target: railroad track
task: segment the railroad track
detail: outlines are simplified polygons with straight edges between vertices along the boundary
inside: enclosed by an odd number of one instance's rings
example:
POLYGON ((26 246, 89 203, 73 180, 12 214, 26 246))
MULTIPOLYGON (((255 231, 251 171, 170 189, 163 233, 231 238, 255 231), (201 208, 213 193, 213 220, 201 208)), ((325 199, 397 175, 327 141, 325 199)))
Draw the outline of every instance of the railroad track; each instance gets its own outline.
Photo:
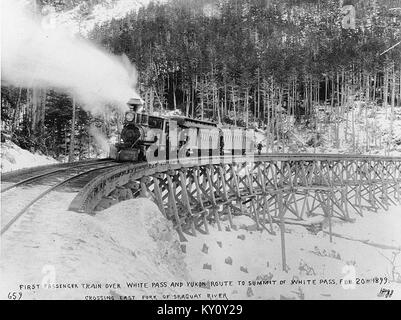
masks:
MULTIPOLYGON (((117 185, 122 186, 130 180, 137 180, 142 187, 134 192, 149 191, 149 183, 143 183, 143 176, 154 181, 150 184, 159 183, 152 178, 154 174, 165 175, 164 180, 172 169, 179 175, 181 170, 186 170, 198 166, 220 165, 222 163, 243 163, 243 156, 218 157, 192 160, 188 159, 181 161, 170 161, 155 163, 135 163, 117 164, 113 161, 108 159, 89 161, 73 164, 45 166, 36 170, 28 169, 2 176, 3 181, 13 181, 11 185, 4 187, 1 191, 3 203, 8 201, 7 194, 15 190, 18 198, 14 197, 17 201, 24 200, 22 205, 17 209, 18 213, 9 212, 2 215, 2 220, 7 222, 1 227, 1 235, 9 229, 29 208, 51 192, 66 185, 75 183, 77 196, 72 202, 69 209, 81 212, 91 212, 101 198, 108 195, 117 185), (44 185, 37 185, 40 181, 51 179, 44 185), (33 183, 37 184, 35 188, 23 188, 33 183), (33 189, 37 189, 35 195, 30 194, 33 189)), ((293 171, 284 172, 285 168, 279 169, 277 163, 287 163, 291 169, 293 163, 305 162, 300 168, 305 169, 309 162, 330 162, 332 166, 344 161, 354 164, 358 170, 348 174, 355 176, 354 183, 361 176, 358 172, 360 162, 372 161, 378 164, 386 162, 391 163, 395 162, 400 163, 401 158, 377 156, 328 154, 265 154, 256 156, 252 159, 257 162, 272 162, 277 168, 277 174, 281 176, 281 181, 286 181, 293 171)), ((176 189, 171 186, 167 188, 168 178, 163 184, 163 199, 157 194, 152 195, 163 212, 167 191, 171 193, 176 189)), ((348 164, 341 167, 341 170, 348 170, 348 164)), ((176 202, 177 198, 173 197, 169 201, 176 202)), ((276 184, 271 184, 272 189, 277 188, 276 184)), ((382 177, 376 174, 375 181, 382 177)), ((7 205, 2 207, 7 211, 8 207, 13 208, 7 205)), ((393 170, 400 170, 398 164, 398 168, 393 166, 393 170)), ((387 169, 380 169, 387 175, 387 169)), ((189 204, 186 200, 186 205, 190 207, 193 201, 189 204)), ((204 176, 206 182, 211 178, 204 176)), ((197 190, 201 192, 209 192, 205 190, 197 190)), ((205 170, 201 175, 207 175, 205 170)), ((210 197, 210 194, 205 194, 205 197, 210 197)), ((373 179, 366 182, 373 183, 373 179)), ((214 188, 211 184, 210 191, 214 188)), ((183 181, 184 185, 189 181, 183 181)), ((292 184, 291 179, 287 182, 292 184)), ((152 187, 151 193, 155 192, 152 187)), ((249 187, 244 184, 245 189, 249 187)), ((251 174, 250 179, 254 179, 251 174)), ((239 180, 239 184, 244 183, 239 180)), ((370 170, 374 167, 370 166, 370 170)))
POLYGON ((87 161, 73 164, 69 164, 46 166, 41 167, 37 171, 30 169, 3 175, 1 179, 15 182, 1 190, 3 207, 2 212, 2 223, 0 235, 2 235, 22 216, 36 203, 52 192, 74 182, 76 183, 76 187, 81 187, 89 181, 99 175, 104 174, 107 170, 124 165, 109 159, 99 160, 87 161))
POLYGON ((182 240, 184 231, 193 235, 203 225, 206 233, 209 221, 219 221, 221 216, 228 217, 231 224, 231 216, 236 214, 249 215, 256 220, 258 225, 264 227, 265 223, 272 224, 273 218, 286 219, 295 216, 297 220, 307 219, 309 216, 318 215, 325 217, 333 217, 346 221, 351 221, 350 213, 361 215, 364 209, 375 210, 379 208, 387 209, 389 205, 401 201, 401 157, 334 154, 289 154, 282 153, 244 156, 225 156, 182 159, 151 163, 133 163, 110 170, 106 174, 96 177, 83 187, 72 201, 69 207, 71 211, 91 213, 104 209, 123 199, 127 193, 149 198, 157 204, 162 214, 173 221, 182 240))
POLYGON ((21 185, 26 184, 47 176, 61 172, 70 170, 72 168, 82 167, 89 166, 94 164, 111 162, 113 160, 107 159, 98 159, 94 160, 90 160, 82 161, 75 163, 66 163, 46 165, 23 169, 18 170, 5 173, 1 175, 2 184, 7 183, 11 183, 5 187, 2 187, 0 192, 2 193, 21 185))
MULTIPOLYGON (((222 231, 220 221, 227 220, 230 228, 236 228, 233 216, 246 215, 253 219, 258 230, 264 229, 272 234, 276 234, 273 223, 279 225, 281 240, 282 269, 286 272, 285 233, 285 224, 296 224, 304 226, 313 233, 320 231, 330 234, 330 240, 337 235, 332 229, 332 220, 353 221, 352 215, 361 215, 364 209, 373 210, 401 202, 401 157, 391 157, 360 155, 330 154, 265 154, 252 157, 235 156, 209 157, 150 163, 130 163, 118 164, 109 160, 85 164, 81 163, 71 167, 57 167, 45 168, 43 172, 27 173, 14 179, 13 184, 1 190, 3 203, 8 194, 15 193, 18 200, 24 198, 23 187, 50 177, 52 183, 25 190, 36 190, 36 195, 29 194, 15 215, 12 211, 1 231, 1 236, 36 203, 52 192, 68 184, 76 184, 75 196, 68 209, 72 211, 91 213, 105 209, 103 203, 111 200, 124 201, 124 194, 130 193, 131 197, 139 195, 148 198, 155 202, 163 216, 172 221, 182 241, 186 241, 185 235, 196 236, 198 232, 204 234, 209 232, 209 225, 215 225, 222 231), (323 222, 328 222, 328 231, 324 229, 323 222)), ((46 219, 52 216, 52 211, 46 216, 30 211, 38 221, 30 221, 29 229, 14 231, 27 233, 36 226, 42 227, 46 219)), ((59 204, 54 200, 47 205, 59 204)), ((30 219, 28 213, 24 219, 30 219)), ((10 239, 15 242, 16 237, 10 239)))

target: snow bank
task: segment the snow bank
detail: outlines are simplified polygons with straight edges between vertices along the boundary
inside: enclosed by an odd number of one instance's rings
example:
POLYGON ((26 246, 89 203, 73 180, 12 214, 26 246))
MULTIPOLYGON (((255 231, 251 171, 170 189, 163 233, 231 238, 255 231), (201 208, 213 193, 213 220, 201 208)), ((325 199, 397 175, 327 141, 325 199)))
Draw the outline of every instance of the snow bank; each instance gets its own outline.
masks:
POLYGON ((84 299, 112 295, 117 299, 121 296, 136 296, 136 299, 141 299, 141 295, 156 294, 181 294, 188 293, 187 289, 171 287, 151 287, 152 283, 159 284, 168 281, 180 282, 189 278, 178 237, 170 222, 163 217, 154 203, 146 199, 138 199, 122 202, 94 216, 66 211, 68 204, 72 199, 71 194, 55 193, 47 206, 32 210, 16 226, 2 237, 1 266, 2 283, 0 296, 4 296, 10 290, 14 291, 21 284, 41 284, 45 276, 44 270, 53 270, 55 284, 77 284, 78 288, 71 290, 66 289, 54 290, 44 289, 23 291, 24 299, 84 299), (128 288, 127 283, 147 283, 149 287, 128 288), (84 289, 85 285, 102 284, 101 288, 84 289), (106 288, 105 284, 120 283, 120 288, 106 288))
POLYGON ((384 284, 359 285, 354 288, 345 288, 338 282, 347 277, 349 270, 353 270, 356 277, 364 279, 379 277, 396 280, 401 271, 400 267, 392 267, 401 265, 401 256, 394 248, 401 247, 401 240, 399 231, 401 207, 393 207, 387 212, 367 212, 352 224, 333 219, 333 232, 338 235, 331 244, 327 233, 312 234, 305 227, 297 225, 286 225, 285 241, 288 272, 282 272, 280 232, 278 226, 274 225, 275 236, 257 229, 254 221, 246 216, 233 217, 235 228, 231 228, 228 221, 221 221, 222 232, 214 225, 209 226, 209 234, 197 233, 196 237, 186 235, 188 242, 180 243, 171 222, 164 218, 154 203, 147 199, 137 199, 125 201, 93 216, 66 211, 74 193, 53 193, 45 206, 34 208, 12 229, 2 237, 2 246, 0 264, 2 297, 22 284, 40 284, 51 270, 54 274, 54 283, 73 283, 78 285, 77 289, 23 290, 24 299, 40 298, 45 299, 84 299, 107 296, 119 297, 134 296, 136 300, 148 295, 156 295, 159 300, 168 293, 172 299, 176 295, 198 295, 202 298, 243 299, 375 299, 381 288, 394 289, 393 298, 401 298, 401 279, 384 284), (202 283, 209 281, 220 281, 219 285, 207 289, 185 285, 181 288, 151 286, 157 283, 185 282, 202 283), (318 284, 289 284, 293 280, 314 280, 318 284), (128 288, 127 283, 147 283, 148 287, 128 288), (121 288, 105 288, 106 283, 119 283, 121 288), (101 288, 84 289, 84 285, 102 284, 101 288), (277 281, 276 284, 258 284, 254 281, 277 281), (322 280, 335 282, 335 284, 318 283, 322 280), (282 286, 277 283, 281 280, 287 281, 282 286), (231 285, 225 285, 223 281, 231 281, 231 285), (368 238, 370 243, 362 242, 368 238))
POLYGON ((120 247, 130 249, 139 253, 143 258, 143 266, 147 265, 148 270, 153 270, 162 275, 164 279, 177 277, 188 278, 186 267, 180 245, 175 231, 172 222, 163 217, 155 203, 147 199, 136 199, 122 202, 112 207, 97 215, 96 218, 102 225, 102 229, 108 234, 113 237, 120 247))
MULTIPOLYGON (((368 213, 354 223, 335 223, 332 231, 349 239, 334 237, 331 244, 327 233, 320 232, 317 236, 308 232, 305 227, 294 225, 286 225, 285 241, 288 272, 282 271, 280 232, 278 226, 274 225, 275 235, 270 234, 265 230, 257 232, 255 222, 247 217, 234 217, 234 223, 237 230, 229 228, 230 231, 218 231, 217 227, 210 227, 210 235, 198 234, 197 238, 191 238, 188 244, 186 261, 192 278, 196 279, 225 280, 233 280, 234 286, 226 288, 216 288, 215 291, 226 292, 228 299, 376 299, 381 287, 394 289, 393 298, 400 298, 401 280, 384 285, 376 284, 357 285, 355 288, 344 286, 339 282, 351 275, 361 279, 370 279, 377 277, 393 279, 391 258, 396 255, 394 265, 401 265, 401 256, 397 250, 385 249, 359 241, 359 239, 370 239, 373 244, 379 243, 386 247, 401 247, 399 228, 401 221, 401 207, 393 207, 388 212, 368 213), (317 284, 291 284, 291 280, 315 280, 317 284), (276 284, 257 285, 257 280, 277 280, 276 284), (335 281, 335 284, 321 283, 319 281, 335 281), (286 284, 278 285, 279 280, 285 280, 286 284), (209 265, 207 269, 202 268, 205 264, 209 265)), ((401 268, 394 268, 396 276, 401 273, 401 268)), ((222 229, 227 230, 227 222, 222 229)))
POLYGON ((41 155, 37 153, 34 154, 28 151, 21 148, 12 142, 8 141, 8 142, 1 143, 1 172, 3 173, 20 169, 38 166, 59 163, 54 159, 47 156, 41 155))

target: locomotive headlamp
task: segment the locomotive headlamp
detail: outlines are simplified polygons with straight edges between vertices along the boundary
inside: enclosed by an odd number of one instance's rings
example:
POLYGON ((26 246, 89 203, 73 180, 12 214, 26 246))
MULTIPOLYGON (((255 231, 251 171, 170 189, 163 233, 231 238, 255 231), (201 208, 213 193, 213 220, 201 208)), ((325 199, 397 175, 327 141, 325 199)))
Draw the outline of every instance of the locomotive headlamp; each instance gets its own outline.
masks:
POLYGON ((134 119, 134 113, 130 112, 127 112, 125 116, 125 120, 129 122, 133 121, 134 119))

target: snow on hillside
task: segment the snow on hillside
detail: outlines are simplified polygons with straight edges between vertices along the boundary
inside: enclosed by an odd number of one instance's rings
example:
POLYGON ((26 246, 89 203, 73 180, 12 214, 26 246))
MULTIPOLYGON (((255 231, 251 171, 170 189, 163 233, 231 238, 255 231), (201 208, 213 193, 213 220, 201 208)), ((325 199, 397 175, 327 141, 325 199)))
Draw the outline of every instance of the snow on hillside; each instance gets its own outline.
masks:
POLYGON ((36 153, 32 153, 27 150, 21 148, 13 143, 9 141, 7 142, 1 143, 1 172, 3 173, 20 169, 38 166, 58 163, 55 159, 36 153))
MULTIPOLYGON (((55 15, 54 20, 55 24, 69 29, 72 34, 81 34, 85 36, 93 29, 96 24, 101 24, 114 19, 120 19, 124 17, 132 11, 137 11, 140 7, 145 6, 151 2, 150 0, 106 0, 101 3, 95 5, 92 11, 88 16, 82 17, 79 6, 71 10, 61 13, 55 15)), ((168 0, 159 0, 159 2, 165 2, 168 0)))
MULTIPOLYGON (((364 153, 382 155, 397 156, 401 155, 401 112, 396 108, 395 118, 391 125, 389 109, 379 108, 374 112, 371 107, 366 108, 364 104, 360 102, 356 102, 353 111, 347 112, 341 122, 339 120, 339 130, 340 148, 336 150, 342 153, 352 153, 353 147, 352 131, 355 131, 355 141, 357 153, 364 153), (355 118, 354 129, 352 127, 352 119, 355 118), (392 135, 390 138, 391 127, 392 125, 392 135)), ((329 126, 324 132, 325 141, 335 141, 335 130, 334 126, 329 126)), ((326 146, 333 150, 334 144, 326 146)))
POLYGON ((56 299, 125 298, 134 296, 138 300, 150 295, 162 300, 167 294, 171 299, 210 298, 212 293, 214 298, 229 299, 376 299, 381 288, 394 289, 393 298, 401 298, 401 269, 392 265, 401 265, 401 251, 392 248, 401 247, 401 239, 399 231, 401 207, 393 207, 387 212, 367 213, 351 224, 335 223, 332 231, 350 239, 334 237, 332 244, 326 234, 313 235, 301 226, 287 225, 285 236, 288 273, 282 271, 280 238, 279 229, 275 227, 276 235, 256 230, 254 221, 245 216, 233 218, 237 229, 228 229, 228 221, 222 222, 222 231, 211 225, 209 235, 198 233, 196 237, 186 235, 188 242, 180 243, 171 223, 164 218, 154 203, 145 198, 125 201, 93 216, 66 211, 72 196, 68 193, 56 193, 46 209, 37 209, 29 213, 29 223, 22 221, 2 237, 1 260, 2 288, 1 297, 21 284, 40 284, 48 280, 48 273, 52 274, 51 284, 78 284, 78 289, 53 289, 21 290, 25 299, 56 299), (376 277, 397 280, 383 284, 365 284, 350 288, 339 284, 340 279, 346 279, 348 270, 354 270, 357 278, 370 279, 376 277), (204 283, 208 281, 232 281, 231 285, 220 282, 207 288, 192 287, 189 283, 204 283), (291 280, 315 280, 318 284, 304 284, 290 285, 291 280), (101 288, 84 289, 81 284, 101 284, 101 288), (170 287, 171 282, 183 282, 183 287, 170 287), (287 284, 283 285, 267 283, 286 279, 287 284), (135 283, 146 287, 128 288, 127 283, 135 283), (337 282, 334 284, 319 284, 320 280, 337 282), (105 284, 120 284, 112 288, 106 288, 105 284), (360 241, 371 239, 373 246, 360 241), (263 285, 254 281, 267 281, 263 285), (393 252, 396 259, 391 263, 393 252))
POLYGON ((291 152, 291 145, 297 144, 299 148, 295 152, 320 153, 351 154, 365 154, 395 156, 401 156, 401 109, 396 108, 394 120, 392 124, 390 120, 390 111, 378 106, 374 112, 372 106, 366 108, 364 102, 356 101, 353 110, 346 111, 343 117, 332 118, 330 123, 325 122, 321 113, 317 130, 312 130, 304 125, 297 125, 289 135, 290 141, 289 146, 283 150, 291 152), (312 146, 307 147, 307 142, 313 140, 317 133, 321 136, 320 142, 316 148, 312 146), (392 126, 392 135, 390 135, 391 127, 392 126), (354 125, 351 119, 355 120, 354 125), (338 131, 338 137, 336 136, 338 131))

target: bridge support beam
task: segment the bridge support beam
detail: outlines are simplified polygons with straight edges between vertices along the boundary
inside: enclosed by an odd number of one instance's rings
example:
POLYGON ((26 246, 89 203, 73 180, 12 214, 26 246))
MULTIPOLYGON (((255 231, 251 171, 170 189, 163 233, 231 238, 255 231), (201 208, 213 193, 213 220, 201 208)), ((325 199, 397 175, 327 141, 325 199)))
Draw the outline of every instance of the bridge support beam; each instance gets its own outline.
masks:
POLYGON ((92 181, 82 190, 70 205, 71 210, 91 213, 105 208, 109 204, 140 196, 149 198, 155 202, 164 216, 173 221, 181 240, 186 240, 184 233, 195 237, 198 232, 209 233, 210 225, 215 225, 220 232, 224 221, 228 221, 230 229, 235 229, 235 215, 247 215, 255 222, 256 228, 275 234, 274 224, 278 225, 282 239, 283 268, 285 268, 285 241, 284 234, 285 224, 291 223, 303 225, 318 232, 327 221, 330 236, 335 219, 350 221, 350 213, 362 215, 364 210, 387 209, 389 205, 399 203, 401 199, 400 191, 401 181, 401 158, 392 158, 365 156, 323 155, 294 155, 278 154, 272 155, 255 156, 252 162, 249 157, 233 156, 229 161, 223 157, 208 158, 194 164, 189 162, 180 163, 134 164, 123 165, 92 181), (320 227, 316 228, 317 215, 321 219, 320 227), (122 194, 130 195, 125 198, 122 194))

